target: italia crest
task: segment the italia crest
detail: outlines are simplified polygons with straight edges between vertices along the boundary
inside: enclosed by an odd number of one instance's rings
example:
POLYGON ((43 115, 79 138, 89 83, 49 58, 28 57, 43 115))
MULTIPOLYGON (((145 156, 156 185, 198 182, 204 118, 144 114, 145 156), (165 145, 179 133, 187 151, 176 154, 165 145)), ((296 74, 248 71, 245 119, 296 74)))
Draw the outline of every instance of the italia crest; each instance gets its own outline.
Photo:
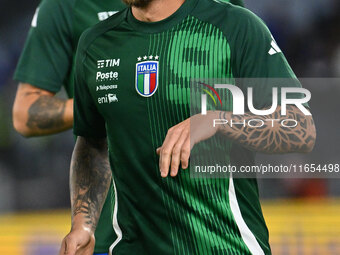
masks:
MULTIPOLYGON (((144 97, 149 97, 153 95, 157 90, 158 87, 159 61, 156 61, 160 58, 158 56, 152 57, 154 56, 144 56, 143 59, 144 61, 136 64, 136 90, 138 94, 144 97)), ((142 61, 142 57, 138 57, 138 61, 142 61)))

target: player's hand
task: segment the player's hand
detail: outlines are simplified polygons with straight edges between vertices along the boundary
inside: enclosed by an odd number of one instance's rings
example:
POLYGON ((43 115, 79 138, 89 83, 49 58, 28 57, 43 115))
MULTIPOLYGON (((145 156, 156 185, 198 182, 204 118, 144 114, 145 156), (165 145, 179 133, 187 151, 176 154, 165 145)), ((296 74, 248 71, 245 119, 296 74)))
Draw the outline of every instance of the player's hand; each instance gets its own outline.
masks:
POLYGON ((63 239, 59 253, 59 255, 93 255, 94 251, 95 241, 94 234, 89 231, 85 229, 80 229, 78 230, 73 230, 63 239))
POLYGON ((213 126, 213 119, 219 119, 218 112, 208 112, 207 115, 198 114, 191 117, 173 127, 169 129, 165 139, 162 146, 158 148, 156 152, 160 156, 159 163, 160 172, 162 177, 167 177, 170 169, 170 174, 172 177, 177 176, 180 164, 183 169, 187 169, 189 164, 189 159, 191 151, 194 145, 215 135, 218 129, 213 126))

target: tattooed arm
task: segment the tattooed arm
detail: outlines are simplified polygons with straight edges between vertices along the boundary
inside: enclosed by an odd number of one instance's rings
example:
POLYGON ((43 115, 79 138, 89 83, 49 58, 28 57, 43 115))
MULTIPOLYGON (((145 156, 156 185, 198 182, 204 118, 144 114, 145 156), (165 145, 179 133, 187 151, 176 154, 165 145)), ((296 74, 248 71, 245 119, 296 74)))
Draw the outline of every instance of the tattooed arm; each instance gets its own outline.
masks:
POLYGON ((29 84, 20 83, 17 92, 13 108, 13 124, 15 129, 21 134, 26 137, 46 135, 61 132, 73 127, 73 99, 66 100, 57 98, 53 93, 36 87, 29 84))
POLYGON ((218 130, 223 133, 232 140, 251 150, 266 153, 274 154, 294 152, 300 152, 304 153, 309 152, 313 149, 316 137, 316 132, 312 116, 306 116, 296 107, 288 106, 286 116, 281 116, 281 107, 278 107, 276 111, 272 114, 264 116, 260 116, 249 113, 242 115, 233 115, 229 112, 219 112, 219 118, 228 121, 228 123, 223 125, 219 125, 218 130), (282 125, 281 123, 283 120, 287 120, 282 125), (235 124, 231 125, 231 123, 243 123, 241 124, 235 124), (252 121, 249 126, 248 121, 252 121), (287 126, 295 126, 293 128, 287 126), (257 127, 250 127, 252 126, 259 126, 257 127), (252 120, 258 120, 257 122, 252 120), (243 124, 245 121, 246 125, 243 124))
POLYGON ((71 232, 67 235, 63 241, 60 254, 93 254, 94 242, 94 232, 99 219, 100 214, 109 189, 111 178, 111 172, 108 159, 108 152, 106 139, 91 139, 82 137, 78 137, 73 154, 71 164, 70 182, 72 217, 72 227, 71 232))
MULTIPOLYGON (((312 117, 303 115, 299 109, 295 107, 287 107, 287 116, 281 116, 281 108, 279 107, 273 114, 265 116, 260 116, 249 113, 242 115, 233 115, 229 112, 223 112, 213 111, 209 112, 205 115, 197 114, 169 129, 162 146, 157 149, 157 152, 160 156, 159 165, 162 177, 166 177, 170 173, 171 176, 177 176, 180 163, 184 170, 187 168, 191 150, 194 145, 213 136, 218 132, 222 132, 231 140, 251 150, 267 153, 307 152, 309 152, 313 149, 315 143, 316 133, 314 123, 312 117), (292 128, 284 127, 279 123, 285 119, 293 119, 297 121, 296 127, 292 128), (262 126, 255 128, 249 126, 249 120, 260 120, 260 124, 251 121, 251 126, 262 126), (231 119, 234 124, 231 126, 231 119), (220 123, 214 126, 214 123, 220 123), (243 122, 247 123, 244 126, 243 122)), ((283 122, 287 126, 292 126, 296 124, 295 122, 283 122)))

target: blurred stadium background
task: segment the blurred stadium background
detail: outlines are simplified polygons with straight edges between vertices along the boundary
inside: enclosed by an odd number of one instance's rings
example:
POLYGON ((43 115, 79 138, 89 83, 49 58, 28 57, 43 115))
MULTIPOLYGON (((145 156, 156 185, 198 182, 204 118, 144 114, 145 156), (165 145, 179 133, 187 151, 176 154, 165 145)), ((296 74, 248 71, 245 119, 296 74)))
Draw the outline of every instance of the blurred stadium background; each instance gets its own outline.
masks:
MULTIPOLYGON (((38 0, 0 0, 1 11, 0 20, 0 255, 43 255, 56 254, 62 237, 68 232, 70 224, 68 177, 69 163, 73 146, 72 132, 41 138, 24 139, 13 130, 11 120, 11 109, 17 85, 12 79, 13 72, 24 43, 38 0)), ((309 180, 305 179, 267 179, 259 181, 264 213, 268 224, 273 254, 285 255, 296 254, 308 254, 319 255, 340 254, 340 179, 309 180)), ((340 77, 340 0, 245 0, 246 6, 265 20, 293 68, 299 77, 340 77)), ((279 159, 281 163, 292 161, 302 163, 339 163, 340 159, 339 147, 340 137, 338 128, 340 124, 339 109, 340 84, 333 86, 321 85, 311 89, 314 96, 311 104, 318 129, 318 138, 317 145, 313 153, 308 155, 290 155, 279 159), (325 113, 330 109, 335 116, 325 113)), ((267 156, 260 157, 267 161, 267 156)))

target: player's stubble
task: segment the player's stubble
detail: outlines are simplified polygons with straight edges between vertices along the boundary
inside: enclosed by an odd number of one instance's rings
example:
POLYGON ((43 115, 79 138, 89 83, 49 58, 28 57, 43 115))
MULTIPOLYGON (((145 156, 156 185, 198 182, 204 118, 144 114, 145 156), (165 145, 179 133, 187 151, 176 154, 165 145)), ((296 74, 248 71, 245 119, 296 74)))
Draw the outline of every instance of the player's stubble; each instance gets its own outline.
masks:
POLYGON ((130 6, 132 6, 140 8, 144 8, 148 6, 153 0, 123 0, 124 3, 130 6))

